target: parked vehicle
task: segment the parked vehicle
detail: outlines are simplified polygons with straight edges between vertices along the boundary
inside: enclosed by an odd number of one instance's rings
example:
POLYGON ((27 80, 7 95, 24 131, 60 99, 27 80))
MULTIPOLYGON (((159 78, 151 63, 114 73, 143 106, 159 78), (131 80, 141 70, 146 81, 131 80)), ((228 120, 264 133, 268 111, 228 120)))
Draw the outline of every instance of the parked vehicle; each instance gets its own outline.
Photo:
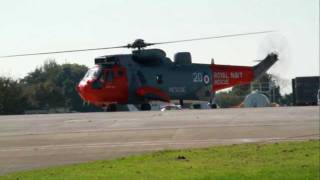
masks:
POLYGON ((161 107, 161 111, 174 110, 182 110, 182 107, 179 105, 172 104, 168 105, 165 105, 161 107))

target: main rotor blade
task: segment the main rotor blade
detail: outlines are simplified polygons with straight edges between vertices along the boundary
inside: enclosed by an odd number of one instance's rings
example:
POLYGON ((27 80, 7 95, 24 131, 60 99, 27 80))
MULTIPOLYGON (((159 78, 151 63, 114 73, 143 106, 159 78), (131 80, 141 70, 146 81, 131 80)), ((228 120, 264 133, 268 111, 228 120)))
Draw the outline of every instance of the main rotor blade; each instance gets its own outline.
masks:
POLYGON ((276 32, 271 30, 269 31, 265 31, 253 32, 247 33, 231 34, 225 35, 213 36, 198 38, 188 39, 172 41, 162 42, 156 43, 152 43, 152 45, 166 44, 177 43, 185 42, 196 41, 212 39, 225 38, 231 37, 244 36, 260 34, 270 33, 272 32, 276 32))
POLYGON ((4 58, 17 57, 25 56, 42 55, 51 54, 68 53, 74 52, 89 51, 104 50, 108 49, 125 48, 127 48, 127 46, 113 46, 115 47, 110 47, 94 48, 84 49, 70 50, 60 51, 44 52, 32 53, 20 54, 8 55, 4 56, 0 56, 0 58, 4 58))
POLYGON ((196 41, 212 39, 223 38, 232 37, 243 36, 259 34, 274 32, 275 31, 261 31, 259 32, 242 33, 238 34, 230 34, 226 35, 214 36, 199 38, 188 39, 182 40, 171 41, 155 43, 145 43, 142 39, 142 42, 135 41, 133 44, 129 44, 124 46, 104 47, 100 48, 78 49, 74 50, 54 51, 48 52, 28 53, 22 54, 17 54, 2 56, 0 56, 0 58, 20 57, 23 56, 43 55, 50 54, 69 53, 74 52, 89 51, 104 50, 108 49, 125 48, 143 48, 148 46, 164 44, 178 43, 185 42, 196 41))

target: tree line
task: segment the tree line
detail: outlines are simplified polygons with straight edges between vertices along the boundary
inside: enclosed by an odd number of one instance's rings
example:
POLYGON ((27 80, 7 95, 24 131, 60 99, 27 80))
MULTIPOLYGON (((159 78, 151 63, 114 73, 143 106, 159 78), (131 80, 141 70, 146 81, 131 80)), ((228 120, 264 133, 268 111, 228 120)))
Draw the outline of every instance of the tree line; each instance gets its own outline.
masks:
POLYGON ((9 77, 0 77, 0 114, 22 114, 27 111, 52 110, 59 108, 63 108, 67 111, 87 112, 90 111, 102 111, 98 108, 84 103, 76 91, 75 87, 82 78, 88 69, 87 66, 75 64, 65 64, 59 65, 53 60, 49 60, 42 66, 36 69, 23 78, 18 80, 15 80, 9 77))

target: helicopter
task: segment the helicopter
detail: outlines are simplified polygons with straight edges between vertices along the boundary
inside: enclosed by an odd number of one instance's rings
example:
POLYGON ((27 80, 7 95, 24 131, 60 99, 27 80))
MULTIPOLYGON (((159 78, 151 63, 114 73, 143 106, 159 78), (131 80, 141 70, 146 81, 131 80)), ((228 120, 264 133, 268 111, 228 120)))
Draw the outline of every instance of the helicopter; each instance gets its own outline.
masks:
POLYGON ((86 102, 105 109, 109 111, 117 111, 117 105, 129 104, 133 104, 138 106, 140 110, 146 111, 151 110, 150 102, 157 101, 165 102, 178 101, 182 107, 185 101, 205 101, 209 103, 212 108, 216 108, 215 99, 215 93, 216 91, 242 84, 247 84, 261 77, 278 59, 278 55, 274 53, 269 54, 255 66, 240 66, 215 64, 213 61, 209 64, 204 64, 192 63, 191 52, 177 52, 174 56, 173 60, 167 57, 165 51, 158 49, 150 49, 146 47, 157 45, 220 38, 243 36, 258 34, 269 33, 274 31, 262 31, 250 33, 233 34, 181 40, 153 43, 147 43, 142 39, 138 39, 128 45, 108 47, 58 51, 0 56, 0 58, 8 58, 13 57, 76 52, 83 51, 89 51, 122 48, 128 48, 133 49, 131 54, 121 54, 100 56, 94 59, 95 65, 87 71, 83 78, 76 87, 76 90, 82 99, 86 102))

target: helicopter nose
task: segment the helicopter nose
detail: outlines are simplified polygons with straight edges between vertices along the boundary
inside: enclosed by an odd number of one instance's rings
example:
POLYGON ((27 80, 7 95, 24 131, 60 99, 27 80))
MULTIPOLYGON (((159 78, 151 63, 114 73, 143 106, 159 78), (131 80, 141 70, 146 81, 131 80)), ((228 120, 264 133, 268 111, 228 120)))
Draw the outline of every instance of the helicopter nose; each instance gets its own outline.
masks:
POLYGON ((87 100, 88 100, 88 96, 87 98, 88 93, 88 89, 89 87, 87 82, 82 81, 76 86, 76 90, 81 97, 82 99, 87 100))

